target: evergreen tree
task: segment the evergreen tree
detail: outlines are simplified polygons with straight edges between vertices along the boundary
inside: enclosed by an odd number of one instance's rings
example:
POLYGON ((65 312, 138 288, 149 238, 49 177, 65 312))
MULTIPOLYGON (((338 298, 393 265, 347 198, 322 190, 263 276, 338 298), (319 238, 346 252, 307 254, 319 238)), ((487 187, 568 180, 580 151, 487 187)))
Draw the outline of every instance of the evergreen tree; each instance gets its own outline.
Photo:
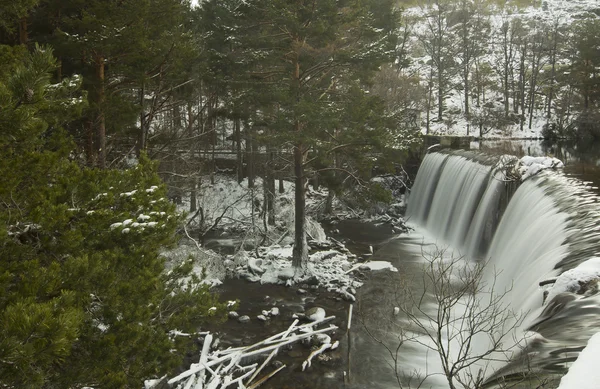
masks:
MULTIPOLYGON (((356 126, 342 128, 337 118, 349 113, 347 104, 340 102, 347 97, 345 93, 353 84, 361 86, 353 92, 364 93, 361 83, 366 82, 382 63, 391 60, 395 50, 395 31, 397 15, 390 0, 357 1, 353 0, 283 1, 254 0, 234 2, 235 23, 229 26, 229 40, 245 48, 237 57, 237 61, 243 63, 245 70, 237 79, 251 88, 250 96, 254 99, 254 111, 260 111, 260 116, 269 118, 270 138, 284 150, 290 150, 293 156, 295 184, 295 241, 293 255, 293 266, 303 269, 308 261, 305 228, 305 190, 309 164, 317 160, 324 147, 351 148, 354 144, 345 144, 343 138, 332 134, 335 130, 353 132, 356 126)), ((349 98, 345 101, 362 101, 349 98)), ((358 145, 365 145, 364 138, 358 145)), ((363 125, 362 132, 368 128, 363 125)))
POLYGON ((137 388, 143 378, 162 374, 179 362, 180 354, 172 351, 183 346, 169 337, 169 330, 194 331, 200 322, 214 315, 208 308, 215 305, 222 314, 224 310, 190 272, 192 263, 175 264, 171 272, 166 273, 164 259, 158 255, 161 248, 174 242, 175 230, 179 221, 172 204, 165 200, 165 190, 155 172, 155 165, 143 157, 135 168, 123 171, 82 168, 73 157, 73 145, 63 129, 64 125, 78 118, 85 106, 85 95, 78 91, 82 81, 80 77, 67 78, 56 84, 49 83, 57 65, 50 49, 37 47, 30 55, 23 49, 0 46, 0 59, 7 65, 0 70, 0 173, 3 177, 0 198, 0 386, 24 388, 59 388, 92 386, 96 388, 137 388))
POLYGON ((113 0, 109 1, 57 0, 45 0, 34 10, 30 38, 37 42, 51 44, 55 49, 60 62, 59 74, 82 74, 84 81, 83 87, 88 91, 89 106, 85 113, 85 119, 72 130, 79 144, 85 151, 90 165, 105 167, 133 149, 139 153, 146 149, 150 128, 160 112, 173 101, 173 92, 190 81, 184 78, 188 74, 184 69, 191 67, 197 50, 189 30, 189 5, 178 0, 113 0))

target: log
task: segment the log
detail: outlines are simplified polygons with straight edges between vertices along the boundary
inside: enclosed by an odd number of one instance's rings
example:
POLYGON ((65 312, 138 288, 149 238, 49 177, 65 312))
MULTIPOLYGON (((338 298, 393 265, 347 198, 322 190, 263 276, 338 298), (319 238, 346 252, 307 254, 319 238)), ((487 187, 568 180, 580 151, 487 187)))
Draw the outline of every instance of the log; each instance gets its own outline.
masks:
MULTIPOLYGON (((249 379, 246 384, 246 386, 250 385, 250 384, 262 370, 270 361, 276 354, 278 352, 279 348, 276 349, 275 348, 267 358, 249 379)), ((285 331, 281 337, 281 339, 282 339, 286 338, 298 322, 298 319, 295 319, 291 326, 289 327, 287 331, 285 331)))
MULTIPOLYGON (((213 334, 207 334, 204 340, 203 346, 201 352, 199 363, 201 365, 205 365, 208 360, 208 355, 213 338, 213 334)), ((203 369, 198 375, 198 381, 194 389, 203 389, 204 380, 205 378, 205 372, 203 369)))
POLYGON ((307 359, 303 362, 302 367, 302 371, 305 371, 305 368, 311 366, 311 362, 314 357, 322 353, 326 350, 332 347, 332 343, 327 343, 325 344, 324 344, 318 349, 312 352, 307 359))
POLYGON ((265 382, 276 374, 284 368, 287 366, 285 365, 283 365, 271 373, 266 376, 262 378, 258 381, 252 385, 247 388, 248 389, 254 389, 256 388, 265 382))
MULTIPOLYGON (((167 382, 171 385, 184 379, 192 375, 200 372, 213 366, 220 364, 237 357, 241 358, 259 354, 264 352, 271 351, 285 345, 296 342, 316 334, 322 333, 334 330, 339 327, 332 325, 330 327, 314 331, 311 331, 304 334, 298 335, 279 341, 278 343, 270 344, 265 347, 252 351, 231 353, 218 358, 204 364, 199 364, 171 379, 167 382)), ((249 350, 259 345, 266 344, 264 341, 248 347, 249 350)), ((307 327, 307 325, 303 325, 295 328, 294 330, 301 328, 307 327)), ((333 317, 322 319, 320 322, 333 318, 333 317)), ((206 389, 212 389, 209 384, 206 389)), ((281 337, 281 333, 277 335, 281 337)), ((316 322, 310 324, 314 325, 316 322)))

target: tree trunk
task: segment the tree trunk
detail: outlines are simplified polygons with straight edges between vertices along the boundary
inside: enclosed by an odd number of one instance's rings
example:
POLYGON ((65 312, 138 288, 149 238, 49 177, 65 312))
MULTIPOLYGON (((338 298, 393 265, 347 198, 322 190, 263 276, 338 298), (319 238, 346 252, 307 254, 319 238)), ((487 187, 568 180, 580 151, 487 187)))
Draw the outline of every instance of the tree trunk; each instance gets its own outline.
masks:
POLYGON ((138 157, 146 148, 147 131, 146 127, 145 104, 145 88, 143 80, 140 90, 140 131, 138 143, 137 152, 138 157))
MULTIPOLYGON (((294 146, 293 152, 294 156, 295 194, 295 231, 292 261, 292 266, 297 269, 306 269, 308 261, 308 252, 306 234, 305 228, 306 224, 306 209, 305 202, 306 198, 305 187, 304 164, 304 146, 300 140, 294 146)), ((297 54, 295 61, 295 67, 293 77, 295 83, 296 93, 300 94, 300 66, 297 54)), ((295 136, 300 137, 301 127, 299 120, 296 118, 294 125, 295 136)))
POLYGON ((430 67, 430 70, 428 82, 428 95, 427 99, 426 116, 426 132, 427 136, 430 132, 431 120, 431 111, 433 95, 433 67, 430 67))
POLYGON ((237 176, 237 180, 240 184, 243 180, 244 175, 243 168, 243 157, 241 145, 241 121, 239 117, 234 120, 234 139, 236 143, 236 158, 237 176))
POLYGON ((532 69, 532 73, 530 93, 529 115, 529 119, 528 128, 530 129, 532 128, 533 114, 535 107, 535 93, 537 85, 537 77, 539 72, 539 68, 541 52, 536 54, 534 50, 533 52, 532 69))
POLYGON ((273 162, 274 164, 273 151, 271 146, 267 146, 266 156, 265 171, 263 183, 264 203, 264 212, 266 213, 267 223, 269 225, 275 225, 275 180, 273 170, 273 162))
POLYGON ((470 89, 469 80, 469 71, 467 66, 464 71, 464 88, 465 110, 465 116, 467 123, 467 136, 469 136, 470 120, 469 94, 469 87, 470 89))
POLYGON ((105 59, 102 55, 96 58, 96 75, 98 84, 96 94, 96 103, 98 111, 96 121, 96 135, 97 161, 97 166, 101 168, 106 168, 106 133, 104 109, 105 97, 105 59))
POLYGON ((443 81, 443 78, 441 74, 441 68, 438 68, 438 121, 442 122, 443 118, 443 102, 444 104, 443 89, 442 85, 443 81))
POLYGON ((247 172, 248 184, 248 188, 254 188, 255 174, 254 148, 251 129, 249 125, 245 123, 246 152, 246 159, 247 167, 246 165, 247 172))
MULTIPOLYGON (((191 213, 197 211, 197 195, 198 181, 197 176, 198 172, 194 169, 189 173, 190 197, 190 208, 189 210, 191 213)), ((188 126, 187 131, 187 135, 191 138, 193 138, 195 131, 195 120, 193 108, 193 104, 188 102, 187 109, 187 122, 188 126)), ((196 155, 197 151, 195 142, 191 141, 190 144, 190 153, 192 161, 196 161, 197 157, 196 155)))
MULTIPOLYGON (((295 184, 295 230, 293 254, 292 263, 293 267, 298 268, 305 269, 307 265, 308 259, 307 241, 306 237, 305 226, 306 209, 305 204, 305 182, 303 160, 303 147, 302 143, 297 143, 294 148, 294 162, 295 184)), ((296 122, 296 128, 299 129, 299 124, 296 122)))
POLYGON ((25 16, 19 20, 19 43, 22 45, 27 45, 28 41, 29 41, 28 36, 28 32, 27 17, 25 16))
POLYGON ((553 37, 553 45, 551 57, 551 73, 549 91, 548 100, 547 115, 547 119, 551 119, 552 104, 554 96, 554 86, 556 75, 556 64, 557 44, 558 37, 557 26, 555 26, 553 37))
POLYGON ((325 209, 324 211, 326 215, 331 215, 333 212, 333 202, 335 195, 333 190, 329 189, 328 192, 327 199, 326 197, 325 209))
POLYGON ((527 51, 527 43, 524 43, 521 53, 519 75, 519 86, 520 94, 519 99, 521 107, 520 130, 523 131, 525 116, 525 86, 526 88, 525 82, 526 72, 525 63, 525 59, 527 51))

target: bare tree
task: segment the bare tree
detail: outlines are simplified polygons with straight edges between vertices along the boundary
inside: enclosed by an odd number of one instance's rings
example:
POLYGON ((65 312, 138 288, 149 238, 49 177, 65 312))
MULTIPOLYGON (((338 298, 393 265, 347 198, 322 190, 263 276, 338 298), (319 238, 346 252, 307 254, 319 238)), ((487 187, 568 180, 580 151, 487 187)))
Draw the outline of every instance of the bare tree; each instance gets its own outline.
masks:
POLYGON ((424 8, 425 16, 425 31, 418 36, 426 53, 431 57, 431 70, 434 74, 437 91, 438 107, 437 120, 442 122, 444 109, 444 100, 450 88, 450 81, 456 69, 454 58, 456 48, 453 39, 450 22, 448 17, 455 9, 455 5, 447 0, 431 0, 428 4, 427 8, 424 8))
POLYGON ((397 377, 400 388, 419 386, 423 385, 424 379, 435 374, 443 374, 450 389, 465 388, 477 389, 482 388, 491 363, 495 361, 507 362, 518 346, 511 336, 523 320, 523 315, 512 311, 503 300, 510 290, 496 291, 494 287, 498 273, 493 271, 490 277, 488 263, 467 261, 461 257, 449 256, 444 250, 436 247, 433 252, 423 253, 424 262, 422 276, 422 288, 418 293, 408 288, 400 288, 396 291, 394 301, 398 306, 394 320, 399 340, 392 345, 377 337, 371 327, 366 329, 367 334, 378 343, 382 345, 396 365, 392 367, 397 377), (397 365, 399 353, 406 347, 413 347, 419 345, 426 350, 439 356, 442 372, 437 373, 425 372, 403 372, 397 365), (491 278, 491 284, 486 282, 486 278, 491 278))

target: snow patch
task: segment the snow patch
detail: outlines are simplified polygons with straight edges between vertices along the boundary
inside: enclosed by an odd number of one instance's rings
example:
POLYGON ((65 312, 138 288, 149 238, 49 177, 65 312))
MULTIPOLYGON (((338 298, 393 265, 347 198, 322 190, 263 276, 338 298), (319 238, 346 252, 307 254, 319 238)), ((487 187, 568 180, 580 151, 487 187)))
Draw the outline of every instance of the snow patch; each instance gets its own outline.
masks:
POLYGON ((363 266, 367 267, 371 270, 389 270, 393 272, 397 272, 399 270, 390 263, 392 262, 384 261, 371 261, 366 263, 361 266, 362 267, 363 266))
POLYGON ((595 279, 600 279, 600 257, 594 257, 580 264, 573 269, 566 271, 559 276, 553 286, 550 289, 546 301, 549 302, 555 297, 561 293, 567 292, 574 293, 578 292, 583 285, 595 279))
POLYGON ((564 167, 563 162, 556 158, 550 157, 539 157, 523 156, 517 163, 515 168, 521 178, 521 182, 539 173, 540 171, 548 169, 555 169, 564 167))
POLYGON ((562 377, 558 389, 593 389, 597 388, 600 381, 600 371, 598 368, 598 361, 600 361, 600 331, 589 339, 586 347, 582 350, 577 359, 572 365, 566 375, 562 377))

